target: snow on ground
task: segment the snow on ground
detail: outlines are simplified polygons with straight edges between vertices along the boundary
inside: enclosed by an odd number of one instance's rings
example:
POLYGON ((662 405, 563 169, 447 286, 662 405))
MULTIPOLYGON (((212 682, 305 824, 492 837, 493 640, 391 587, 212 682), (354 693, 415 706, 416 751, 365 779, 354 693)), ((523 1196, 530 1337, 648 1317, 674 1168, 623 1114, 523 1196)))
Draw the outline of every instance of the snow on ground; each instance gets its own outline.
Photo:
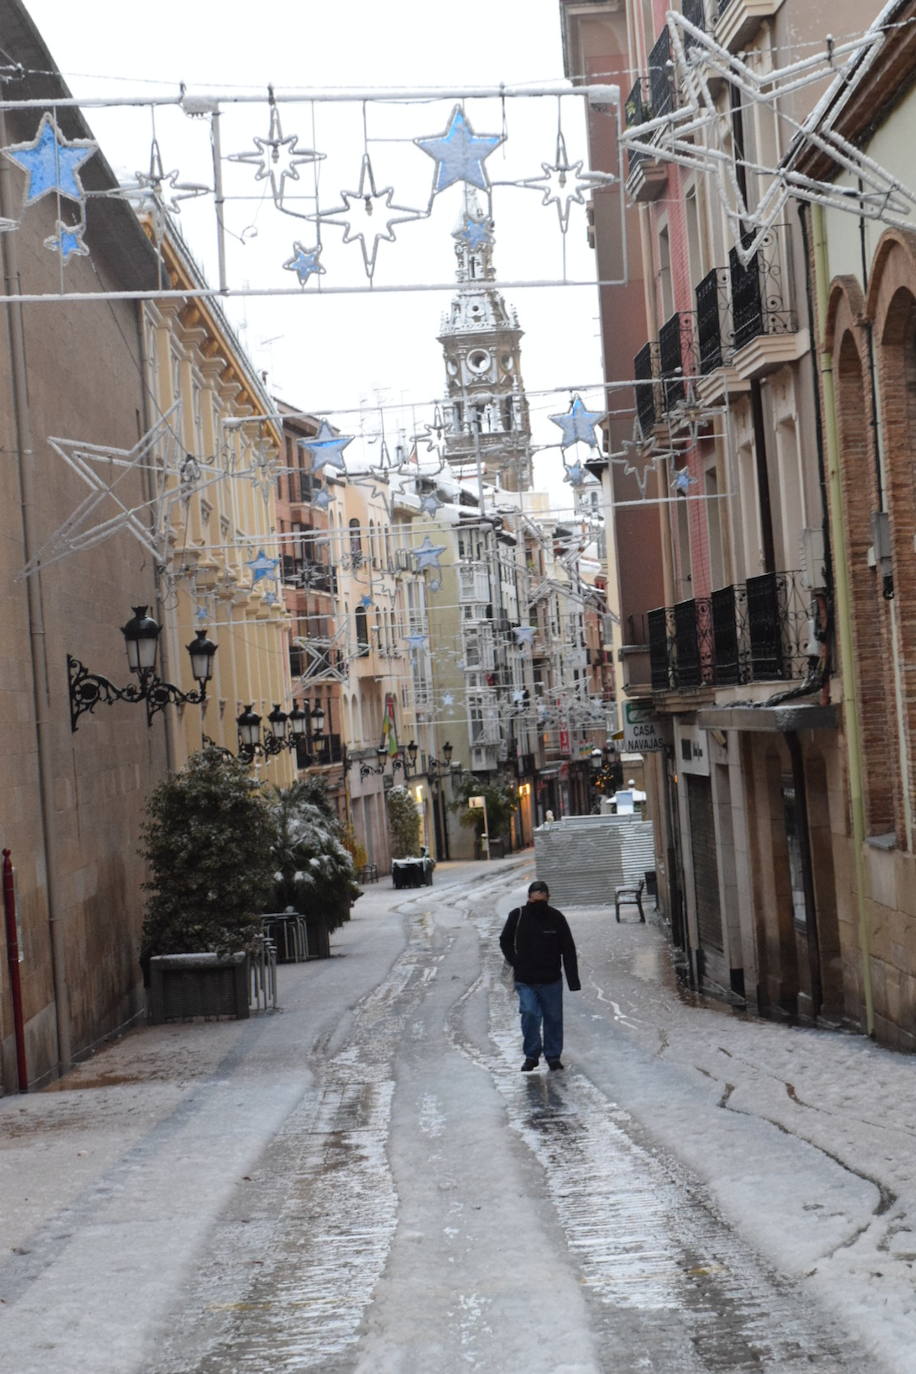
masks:
MULTIPOLYGON (((15 1364, 16 1372, 60 1369, 66 1321, 94 1322, 99 1359, 92 1372, 140 1370, 129 1355, 170 1311, 183 1274, 217 1213, 297 1116, 347 1109, 347 1027, 358 1003, 361 1017, 376 1015, 407 1075, 418 1073, 418 1143, 431 1156, 444 1147, 446 1126, 441 1089, 410 1063, 410 1046, 435 1033, 435 1017, 450 1018, 452 1042, 478 1074, 486 1069, 506 1104, 509 1122, 550 1174, 549 1143, 532 1114, 518 1108, 520 1046, 513 997, 501 982, 495 939, 506 911, 520 899, 532 870, 530 857, 497 864, 440 865, 435 888, 418 897, 432 943, 460 928, 479 941, 479 978, 429 1004, 424 1023, 388 1024, 386 999, 397 998, 411 958, 402 911, 414 900, 383 882, 369 887, 332 947, 347 958, 280 969, 284 1014, 247 1022, 141 1028, 100 1052, 50 1091, 0 1100, 0 1299, 7 1352, 31 1350, 15 1364), (82 1259, 96 1247, 99 1272, 120 1270, 96 1311, 78 1313, 87 1278, 70 1254, 69 1240, 91 1225, 82 1259), (323 1087, 313 1079, 317 1061, 331 1066, 323 1087)), ((583 1186, 553 1195, 557 1215, 575 1230, 588 1224, 590 1183, 606 1190, 618 1179, 624 1195, 643 1183, 639 1213, 672 1206, 668 1180, 676 1175, 709 1200, 743 1242, 830 1309, 892 1374, 916 1370, 916 1162, 916 1062, 854 1035, 754 1021, 725 1008, 687 1002, 678 993, 663 932, 654 925, 616 924, 608 907, 567 911, 579 949, 584 991, 566 996, 568 1070, 562 1083, 534 1074, 524 1091, 557 1112, 578 1112, 587 1130, 577 1145, 583 1186)), ((623 1300, 628 1258, 606 1246, 581 1255, 590 1282, 623 1300)), ((500 1319, 480 1286, 460 1295, 468 1334, 500 1319)), ((382 1151, 391 1095, 381 1056, 377 1081, 377 1116, 356 1102, 382 1151)), ((386 1193, 373 1278, 380 1273, 393 1199, 386 1193)), ((250 1247, 235 1263, 259 1264, 254 1225, 250 1247)), ((662 1263, 656 1283, 663 1298, 668 1271, 662 1263)))

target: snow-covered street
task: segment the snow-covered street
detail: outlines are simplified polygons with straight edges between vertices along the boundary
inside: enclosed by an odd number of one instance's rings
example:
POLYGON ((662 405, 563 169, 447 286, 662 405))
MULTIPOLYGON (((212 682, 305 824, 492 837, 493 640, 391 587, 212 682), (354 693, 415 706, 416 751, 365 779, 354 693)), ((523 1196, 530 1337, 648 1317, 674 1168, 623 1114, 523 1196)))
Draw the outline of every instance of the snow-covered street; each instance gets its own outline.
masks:
POLYGON ((914 1063, 855 1036, 749 1021, 725 1009, 690 1005, 678 997, 664 935, 652 925, 614 924, 612 908, 569 909, 584 990, 566 996, 566 1072, 524 1075, 515 998, 504 979, 496 935, 534 871, 530 854, 499 863, 441 865, 433 888, 393 892, 389 878, 369 887, 332 943, 332 960, 280 967, 280 1011, 241 1022, 178 1024, 134 1031, 45 1092, 0 1100, 0 1368, 22 1374, 227 1374, 231 1371, 588 1372, 813 1371, 916 1371, 914 1063))

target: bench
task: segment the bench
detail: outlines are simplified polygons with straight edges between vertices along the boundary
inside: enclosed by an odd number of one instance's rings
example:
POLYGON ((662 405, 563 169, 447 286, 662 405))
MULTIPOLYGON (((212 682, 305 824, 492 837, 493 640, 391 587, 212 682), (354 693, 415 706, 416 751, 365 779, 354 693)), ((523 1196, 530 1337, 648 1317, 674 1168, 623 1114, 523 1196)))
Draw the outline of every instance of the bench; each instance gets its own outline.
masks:
POLYGON ((377 882, 379 878, 378 866, 374 863, 367 863, 360 868, 358 874, 358 881, 361 883, 377 882))
POLYGON ((642 903, 642 896, 646 886, 646 879, 644 878, 636 882, 616 886, 614 892, 615 916, 616 922, 620 923, 620 905, 636 905, 639 911, 640 921, 645 924, 645 916, 642 903))

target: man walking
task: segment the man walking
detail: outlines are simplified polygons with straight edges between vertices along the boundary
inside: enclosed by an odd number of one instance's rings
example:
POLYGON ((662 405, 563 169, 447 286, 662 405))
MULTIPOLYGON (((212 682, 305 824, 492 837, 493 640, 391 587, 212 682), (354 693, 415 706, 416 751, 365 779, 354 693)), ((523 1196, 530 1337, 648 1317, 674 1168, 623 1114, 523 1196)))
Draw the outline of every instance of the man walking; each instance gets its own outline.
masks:
POLYGON ((561 912, 549 905, 549 888, 543 880, 530 883, 526 905, 511 911, 500 936, 500 946, 504 956, 513 969, 521 1019, 524 1059, 521 1072, 530 1072, 536 1068, 543 1051, 551 1070, 563 1070, 561 1059, 563 1044, 563 999, 561 965, 570 991, 580 991, 576 949, 568 923, 561 912))

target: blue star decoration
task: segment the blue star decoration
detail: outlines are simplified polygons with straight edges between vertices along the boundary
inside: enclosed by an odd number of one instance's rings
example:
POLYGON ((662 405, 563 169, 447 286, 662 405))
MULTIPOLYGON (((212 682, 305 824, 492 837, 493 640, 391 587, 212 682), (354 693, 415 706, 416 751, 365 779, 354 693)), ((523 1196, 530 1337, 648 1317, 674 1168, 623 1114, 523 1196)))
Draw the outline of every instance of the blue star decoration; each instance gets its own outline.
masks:
POLYGON ((81 223, 73 225, 69 225, 58 222, 56 228, 57 232, 44 240, 44 247, 59 253, 64 264, 68 263, 72 256, 89 256, 89 249, 81 237, 85 230, 85 225, 81 223))
POLYGON ((372 597, 366 593, 360 600, 360 605, 367 609, 371 607, 373 603, 372 597))
POLYGON ((518 647, 531 644, 533 640, 535 632, 535 628, 530 626, 517 626, 513 628, 516 638, 518 647))
POLYGON ((197 606, 195 613, 195 618, 200 622, 206 622, 209 618, 209 614, 207 608, 203 606, 197 606))
POLYGON ((344 243, 359 241, 362 249, 366 275, 371 280, 374 274, 379 245, 382 240, 390 242, 396 240, 392 226, 424 217, 424 212, 392 204, 393 187, 377 188, 370 159, 368 154, 363 157, 358 188, 350 191, 342 190, 343 205, 313 216, 317 222, 333 224, 344 228, 344 243))
POLYGON ((443 706, 450 706, 454 704, 454 695, 450 692, 445 692, 442 697, 442 702, 443 706))
POLYGON ((422 497, 420 503, 421 509, 428 515, 435 515, 437 511, 443 504, 434 492, 430 492, 422 497))
POLYGON ((283 264, 284 269, 296 272, 300 286, 305 286, 312 275, 321 275, 325 273, 325 269, 319 262, 321 250, 321 245, 309 249, 305 248, 301 242, 293 241, 293 256, 283 264))
POLYGON ((275 575, 279 564, 279 559, 270 559, 263 550, 259 550, 257 556, 251 560, 246 560, 246 564, 252 571, 252 586, 263 578, 275 575))
POLYGON ((429 567, 439 569, 439 556, 446 551, 446 546, 433 546, 427 534, 422 545, 411 551, 413 556, 417 561, 417 572, 429 567))
POLYGON ((345 471, 345 462, 343 458, 343 451, 352 441, 353 436, 335 435, 331 427, 326 420, 322 420, 317 434, 313 439, 302 441, 301 446, 312 454, 313 469, 329 466, 345 471))
POLYGON ((318 508, 323 510, 327 510, 333 499, 334 499, 327 490, 322 489, 315 493, 312 499, 312 504, 318 508))
POLYGON ((691 487, 698 484, 698 479, 690 473, 686 466, 674 472, 670 485, 680 495, 686 495, 691 487))
POLYGON ((587 469, 578 462, 569 466, 565 466, 564 481, 569 483, 575 487, 581 486, 587 480, 588 474, 587 469))
POLYGON ((459 104, 453 109, 449 123, 444 133, 435 137, 417 138, 413 140, 416 145, 435 160, 437 164, 433 188, 433 195, 462 180, 485 191, 489 190, 489 182, 483 162, 506 138, 502 135, 476 135, 459 104))
POLYGON ((411 648, 416 649, 424 647, 427 642, 427 635, 416 633, 407 636, 406 641, 411 648))
POLYGON ((97 145, 89 140, 64 140, 50 113, 44 113, 35 138, 32 142, 12 145, 0 151, 7 158, 26 172, 28 179, 25 192, 24 207, 32 204, 46 195, 54 193, 82 203, 85 195, 78 173, 83 164, 97 152, 97 145))
POLYGON ((463 241, 472 252, 484 244, 494 242, 488 220, 478 220, 466 214, 461 227, 453 234, 454 238, 463 241))
POLYGON ((561 451, 581 440, 593 448, 598 446, 594 431, 595 425, 604 418, 605 412, 592 412, 587 410, 579 395, 575 395, 569 410, 565 415, 549 416, 550 420, 561 428, 563 435, 560 445, 561 451))

